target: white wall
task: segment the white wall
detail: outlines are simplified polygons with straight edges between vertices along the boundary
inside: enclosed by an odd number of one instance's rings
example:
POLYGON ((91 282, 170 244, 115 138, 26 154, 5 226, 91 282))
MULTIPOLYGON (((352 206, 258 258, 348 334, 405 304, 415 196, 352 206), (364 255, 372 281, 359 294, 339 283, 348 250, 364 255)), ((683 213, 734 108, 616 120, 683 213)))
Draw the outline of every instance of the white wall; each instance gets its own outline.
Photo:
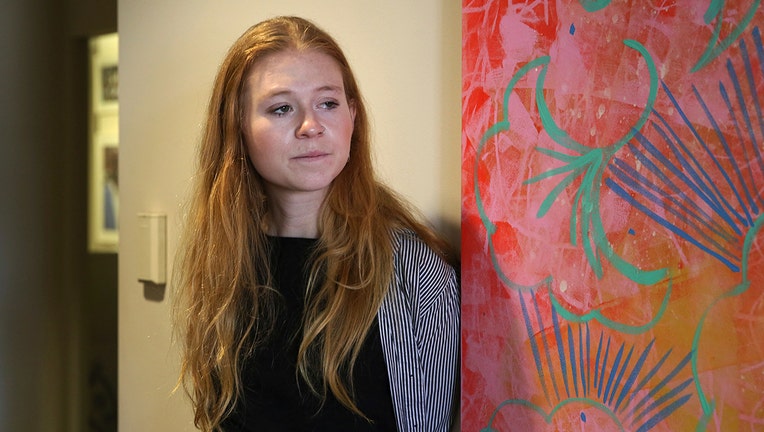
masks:
POLYGON ((123 0, 119 1, 120 65, 120 185, 121 204, 119 274, 119 431, 164 431, 193 430, 190 410, 182 393, 170 396, 177 378, 177 350, 171 343, 170 309, 174 288, 144 287, 137 279, 139 256, 144 253, 135 242, 139 212, 162 212, 168 214, 168 272, 171 272, 180 222, 179 206, 189 187, 203 114, 216 69, 229 45, 251 24, 273 15, 296 14, 313 20, 333 34, 344 48, 357 75, 374 120, 378 168, 383 178, 422 209, 426 216, 457 237, 460 214, 460 62, 461 33, 460 2, 446 0, 406 1, 282 1, 277 5, 249 0, 207 1, 157 1, 123 0))

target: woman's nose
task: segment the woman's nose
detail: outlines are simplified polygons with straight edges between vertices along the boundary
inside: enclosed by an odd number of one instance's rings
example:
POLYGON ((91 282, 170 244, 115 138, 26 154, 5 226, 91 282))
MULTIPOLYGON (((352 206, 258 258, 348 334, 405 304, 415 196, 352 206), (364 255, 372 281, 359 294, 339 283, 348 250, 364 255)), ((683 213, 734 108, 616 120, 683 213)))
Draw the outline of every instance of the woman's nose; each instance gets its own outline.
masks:
POLYGON ((310 112, 306 112, 296 132, 297 138, 306 138, 318 136, 322 135, 325 131, 325 127, 321 123, 317 117, 315 113, 310 112))

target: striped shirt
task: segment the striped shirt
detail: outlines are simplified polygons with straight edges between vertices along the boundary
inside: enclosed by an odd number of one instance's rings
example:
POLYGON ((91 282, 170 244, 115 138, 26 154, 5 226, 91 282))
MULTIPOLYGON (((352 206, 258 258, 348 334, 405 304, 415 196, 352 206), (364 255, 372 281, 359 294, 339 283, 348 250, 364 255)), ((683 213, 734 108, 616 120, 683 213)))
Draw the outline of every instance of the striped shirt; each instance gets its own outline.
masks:
POLYGON ((460 341, 460 311, 459 286, 455 270, 443 260, 411 231, 402 231, 395 236, 394 279, 378 313, 381 342, 390 379, 390 385, 399 431, 440 432, 449 430, 457 408, 460 341))

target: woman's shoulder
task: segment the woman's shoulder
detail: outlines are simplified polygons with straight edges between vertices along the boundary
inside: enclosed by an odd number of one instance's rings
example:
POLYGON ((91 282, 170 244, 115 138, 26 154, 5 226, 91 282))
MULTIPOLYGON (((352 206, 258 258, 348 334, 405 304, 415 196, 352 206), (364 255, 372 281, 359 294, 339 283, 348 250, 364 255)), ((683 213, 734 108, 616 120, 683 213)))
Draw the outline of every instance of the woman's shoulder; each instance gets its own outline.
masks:
POLYGON ((458 302, 459 293, 458 284, 458 277, 455 269, 439 254, 412 230, 408 229, 403 229, 395 232, 394 237, 395 250, 394 265, 394 282, 391 287, 392 298, 408 303, 408 310, 417 311, 416 314, 422 313, 440 302, 458 302))
POLYGON ((425 242, 416 232, 407 228, 395 230, 393 236, 393 241, 395 261, 398 266, 408 267, 427 268, 441 272, 449 273, 455 271, 437 251, 425 242))
POLYGON ((409 228, 401 228, 393 231, 393 245, 396 255, 400 256, 402 253, 404 255, 413 253, 417 255, 437 255, 435 251, 413 230, 409 228))

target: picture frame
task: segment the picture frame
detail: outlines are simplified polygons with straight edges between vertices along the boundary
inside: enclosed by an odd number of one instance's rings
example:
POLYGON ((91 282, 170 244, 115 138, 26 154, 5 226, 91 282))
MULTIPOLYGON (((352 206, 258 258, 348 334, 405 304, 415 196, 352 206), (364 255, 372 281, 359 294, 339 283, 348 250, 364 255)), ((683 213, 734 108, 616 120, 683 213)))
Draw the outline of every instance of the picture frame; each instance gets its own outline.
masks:
POLYGON ((89 198, 88 219, 88 252, 93 253, 117 253, 119 241, 119 198, 118 175, 119 145, 118 84, 118 33, 113 33, 95 37, 90 40, 90 126, 89 177, 88 194, 89 198))
POLYGON ((117 108, 118 100, 118 64, 104 64, 99 66, 99 70, 97 71, 100 82, 98 82, 98 87, 100 90, 98 97, 100 111, 109 110, 114 110, 117 108))
POLYGON ((102 134, 97 136, 91 149, 90 161, 91 159, 89 202, 89 251, 97 253, 110 253, 118 251, 119 229, 119 194, 118 171, 119 146, 117 137, 109 134, 102 134))
POLYGON ((118 61, 118 41, 116 33, 97 37, 92 42, 90 47, 91 63, 91 101, 92 111, 97 115, 109 115, 117 112, 118 108, 118 80, 119 76, 118 61))

